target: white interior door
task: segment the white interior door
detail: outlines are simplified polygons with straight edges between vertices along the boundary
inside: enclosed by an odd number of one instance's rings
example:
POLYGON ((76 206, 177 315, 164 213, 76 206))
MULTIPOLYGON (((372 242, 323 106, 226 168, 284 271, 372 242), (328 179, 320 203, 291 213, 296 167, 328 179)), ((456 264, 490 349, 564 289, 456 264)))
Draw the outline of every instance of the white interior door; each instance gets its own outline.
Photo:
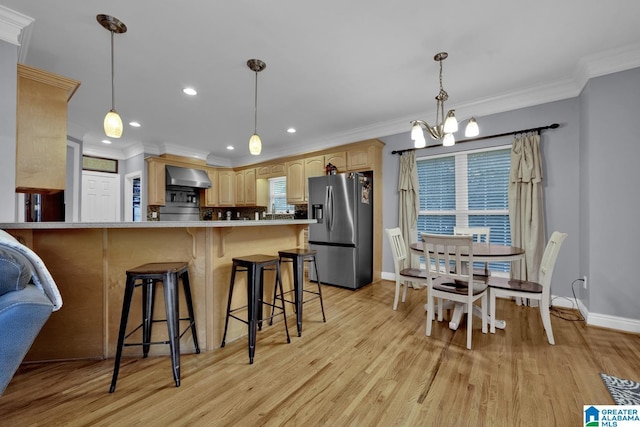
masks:
POLYGON ((120 175, 108 173, 88 171, 82 171, 82 179, 81 220, 84 222, 117 222, 121 220, 120 210, 120 175))

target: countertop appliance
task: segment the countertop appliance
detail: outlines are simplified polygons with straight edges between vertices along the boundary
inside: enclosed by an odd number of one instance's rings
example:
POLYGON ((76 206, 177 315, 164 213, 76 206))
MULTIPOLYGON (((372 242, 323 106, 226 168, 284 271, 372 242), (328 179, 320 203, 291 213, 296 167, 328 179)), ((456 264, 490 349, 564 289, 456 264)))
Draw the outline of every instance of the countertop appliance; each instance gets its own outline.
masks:
MULTIPOLYGON (((342 287, 356 289, 372 282, 373 274, 373 207, 372 174, 347 173, 308 178, 309 197, 308 210, 311 219, 316 219, 317 223, 309 225, 309 247, 317 251, 317 263, 321 282, 342 287)), ((314 270, 310 269, 310 280, 317 280, 314 270)))
POLYGON ((160 221, 196 221, 200 220, 199 212, 200 202, 200 195, 198 189, 190 187, 176 186, 172 186, 166 185, 165 205, 159 207, 160 221))

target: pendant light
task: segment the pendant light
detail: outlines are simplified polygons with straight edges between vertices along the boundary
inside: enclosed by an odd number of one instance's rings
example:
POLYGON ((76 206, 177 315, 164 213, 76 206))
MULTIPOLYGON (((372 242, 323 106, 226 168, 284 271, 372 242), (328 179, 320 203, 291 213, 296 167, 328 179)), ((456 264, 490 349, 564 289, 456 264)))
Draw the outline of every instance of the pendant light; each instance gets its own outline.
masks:
POLYGON ((115 108, 114 70, 114 34, 117 33, 119 34, 127 32, 127 28, 125 24, 116 18, 109 15, 99 14, 96 18, 99 23, 107 30, 111 33, 111 83, 112 105, 110 110, 105 117, 104 122, 104 131, 107 136, 113 138, 119 138, 122 136, 123 128, 123 123, 115 108))
POLYGON ((255 87, 254 110, 254 131, 253 135, 249 138, 249 148, 250 154, 255 155, 260 155, 261 151, 262 145, 260 137, 257 133, 257 113, 258 73, 266 68, 266 64, 262 61, 258 59, 251 59, 247 61, 247 65, 251 70, 255 72, 255 87))

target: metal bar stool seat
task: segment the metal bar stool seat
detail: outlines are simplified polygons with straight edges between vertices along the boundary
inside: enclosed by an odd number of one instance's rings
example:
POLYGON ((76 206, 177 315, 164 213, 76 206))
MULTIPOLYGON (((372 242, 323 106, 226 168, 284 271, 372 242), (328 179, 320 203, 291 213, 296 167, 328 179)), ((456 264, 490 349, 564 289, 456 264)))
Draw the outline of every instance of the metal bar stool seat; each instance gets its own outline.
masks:
MULTIPOLYGON (((302 324, 303 304, 314 300, 319 299, 323 322, 326 322, 319 274, 316 262, 317 251, 309 248, 296 248, 278 251, 280 262, 291 262, 293 267, 294 289, 288 291, 283 293, 282 299, 287 302, 295 305, 298 336, 301 336, 302 330, 302 324), (304 289, 304 262, 312 263, 315 270, 317 282, 317 290, 304 289), (284 299, 284 296, 291 293, 294 294, 294 301, 284 299), (304 295, 309 294, 313 295, 305 300, 304 295)), ((274 300, 279 297, 274 292, 274 300)))
POLYGON ((276 284, 274 292, 279 289, 281 296, 283 290, 281 280, 279 258, 275 256, 259 254, 233 258, 232 270, 224 331, 221 347, 225 347, 229 318, 234 318, 248 325, 248 346, 250 365, 254 361, 257 329, 262 329, 263 315, 263 305, 273 308, 269 317, 271 325, 274 316, 282 314, 284 318, 284 324, 288 343, 291 343, 287 325, 285 306, 283 301, 281 306, 275 306, 275 301, 271 302, 265 301, 263 296, 264 286, 264 270, 276 270, 276 284), (238 272, 247 272, 247 305, 231 308, 236 274, 238 272), (234 314, 238 311, 247 311, 246 319, 234 314), (273 312, 278 309, 277 313, 273 312))
POLYGON ((126 279, 124 299, 118 338, 117 349, 111 385, 110 394, 115 391, 123 347, 128 346, 142 346, 144 359, 148 356, 150 345, 159 344, 169 344, 170 348, 173 375, 176 387, 180 387, 180 339, 187 331, 191 330, 196 354, 200 353, 198 342, 189 280, 188 263, 184 262, 162 262, 160 263, 148 263, 126 271, 126 279), (128 318, 135 287, 142 287, 142 323, 130 332, 126 334, 128 318), (158 282, 163 284, 166 318, 162 320, 153 319, 153 315, 155 300, 155 288, 158 282), (152 325, 157 322, 167 322, 168 340, 151 342, 152 325), (179 318, 179 280, 182 281, 188 314, 187 318, 179 318), (142 342, 126 343, 126 339, 142 328, 142 342), (190 322, 181 334, 179 328, 179 321, 187 321, 190 322))

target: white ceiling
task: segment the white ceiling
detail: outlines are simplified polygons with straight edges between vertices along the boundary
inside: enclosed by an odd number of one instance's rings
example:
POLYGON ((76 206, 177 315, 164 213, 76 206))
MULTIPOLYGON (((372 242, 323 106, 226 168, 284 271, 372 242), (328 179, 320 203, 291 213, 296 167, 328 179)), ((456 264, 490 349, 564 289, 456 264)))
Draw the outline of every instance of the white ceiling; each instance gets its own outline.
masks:
POLYGON ((443 85, 449 94, 448 108, 455 108, 459 119, 477 116, 482 131, 482 115, 576 96, 590 77, 640 66, 640 2, 619 0, 500 0, 441 2, 418 0, 373 1, 361 0, 327 0, 314 2, 295 0, 257 0, 160 2, 151 0, 68 0, 57 2, 38 0, 0 0, 0 5, 35 19, 23 32, 22 62, 81 81, 81 86, 69 103, 69 135, 83 141, 85 152, 124 158, 136 152, 187 154, 207 159, 210 164, 235 166, 336 145, 408 131, 410 119, 435 120, 435 96, 438 91, 438 63, 432 60, 435 53, 446 50, 450 56, 444 63, 443 85), (142 128, 125 127, 125 134, 105 151, 102 121, 110 106, 110 34, 96 20, 96 14, 111 14, 126 23, 128 32, 115 36, 116 108, 125 122, 140 121, 142 128), (250 57, 264 60, 268 67, 258 76, 258 131, 264 144, 261 157, 248 154, 248 140, 254 129, 254 74, 245 64, 250 57), (198 89, 198 97, 187 97, 180 90, 187 85, 198 89), (287 127, 296 127, 297 134, 286 133, 287 127))

